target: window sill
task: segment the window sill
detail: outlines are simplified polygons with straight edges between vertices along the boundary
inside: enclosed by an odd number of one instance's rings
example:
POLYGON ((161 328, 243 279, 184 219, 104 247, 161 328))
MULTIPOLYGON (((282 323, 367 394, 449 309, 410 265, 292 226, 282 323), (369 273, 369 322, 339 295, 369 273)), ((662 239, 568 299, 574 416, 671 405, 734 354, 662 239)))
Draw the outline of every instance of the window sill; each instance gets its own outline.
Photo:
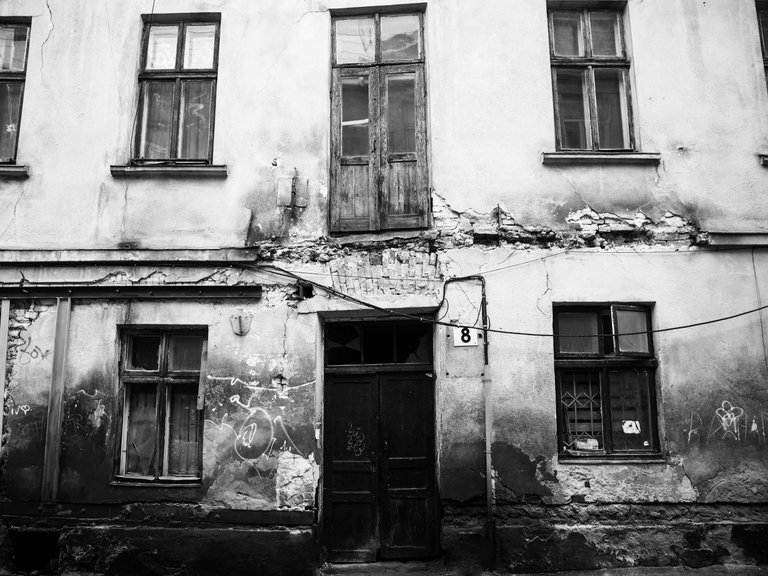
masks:
POLYGON ((25 165, 5 164, 0 164, 0 178, 9 179, 25 179, 29 177, 29 166, 25 165))
POLYGON ((228 170, 226 165, 111 165, 110 169, 112 176, 116 177, 135 178, 174 177, 183 178, 226 178, 228 174, 228 170))
POLYGON ((609 457, 611 456, 597 456, 593 457, 587 456, 579 456, 559 455, 558 460, 559 464, 576 465, 607 465, 652 464, 666 464, 667 460, 659 454, 643 457, 621 456, 609 457))
POLYGON ((156 488, 201 488, 201 479, 197 478, 183 478, 163 477, 156 479, 152 477, 134 476, 124 476, 118 475, 110 484, 110 486, 121 487, 141 487, 145 488, 149 487, 156 488))
POLYGON ((621 152, 562 151, 564 152, 546 152, 542 154, 542 162, 546 165, 624 165, 659 165, 661 158, 661 153, 621 152))

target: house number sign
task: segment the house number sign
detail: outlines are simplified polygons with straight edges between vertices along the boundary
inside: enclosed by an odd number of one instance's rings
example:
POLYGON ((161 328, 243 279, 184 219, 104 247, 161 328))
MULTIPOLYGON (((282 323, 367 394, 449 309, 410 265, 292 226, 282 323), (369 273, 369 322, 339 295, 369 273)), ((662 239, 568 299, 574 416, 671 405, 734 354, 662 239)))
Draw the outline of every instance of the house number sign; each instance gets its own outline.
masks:
POLYGON ((478 331, 467 327, 457 327, 459 326, 453 328, 453 340, 454 346, 478 346, 478 331))

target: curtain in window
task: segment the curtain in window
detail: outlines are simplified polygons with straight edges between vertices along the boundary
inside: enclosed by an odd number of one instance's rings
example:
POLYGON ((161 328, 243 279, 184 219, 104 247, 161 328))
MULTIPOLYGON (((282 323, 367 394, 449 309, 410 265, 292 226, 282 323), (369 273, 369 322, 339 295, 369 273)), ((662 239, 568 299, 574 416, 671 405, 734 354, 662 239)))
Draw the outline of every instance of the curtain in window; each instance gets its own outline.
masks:
POLYGON ((172 476, 198 476, 198 467, 197 420, 198 415, 196 406, 197 396, 197 387, 177 385, 171 388, 170 394, 168 442, 168 474, 172 476))
POLYGON ((179 128, 179 146, 178 157, 182 159, 206 159, 208 155, 208 149, 211 123, 212 81, 190 81, 182 83, 179 128))
POLYGON ((21 101, 22 83, 0 83, 0 162, 10 162, 14 160, 18 127, 19 114, 21 101))

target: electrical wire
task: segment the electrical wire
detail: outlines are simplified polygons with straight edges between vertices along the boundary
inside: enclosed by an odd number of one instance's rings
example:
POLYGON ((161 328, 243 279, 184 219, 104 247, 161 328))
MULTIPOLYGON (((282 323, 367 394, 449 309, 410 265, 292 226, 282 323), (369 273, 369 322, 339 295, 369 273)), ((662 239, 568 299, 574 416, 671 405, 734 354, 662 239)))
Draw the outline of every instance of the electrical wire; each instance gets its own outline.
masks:
MULTIPOLYGON (((314 287, 339 298, 391 316, 408 319, 428 324, 457 328, 482 329, 487 332, 519 336, 553 338, 557 336, 552 333, 544 333, 517 331, 465 325, 452 323, 390 309, 368 302, 337 290, 333 288, 304 278, 292 272, 274 265, 238 263, 236 265, 249 269, 260 271, 271 271, 279 275, 310 284, 314 287)), ((677 326, 640 331, 617 333, 601 333, 585 335, 569 335, 568 338, 591 338, 618 337, 662 333, 686 329, 718 323, 744 316, 768 309, 768 305, 764 305, 749 310, 734 314, 709 320, 677 326)), ((472 277, 462 277, 461 279, 467 279, 472 277)), ((445 285, 443 299, 445 301, 445 285)), ((455 281, 459 279, 449 279, 455 281)))

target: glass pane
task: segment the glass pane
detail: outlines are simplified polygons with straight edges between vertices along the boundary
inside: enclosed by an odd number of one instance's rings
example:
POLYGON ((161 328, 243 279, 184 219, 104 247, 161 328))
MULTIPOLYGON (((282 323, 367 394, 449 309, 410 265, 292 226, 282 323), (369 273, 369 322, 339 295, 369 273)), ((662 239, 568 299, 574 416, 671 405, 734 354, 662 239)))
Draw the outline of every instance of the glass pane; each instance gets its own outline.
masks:
POLYGON ((328 365, 360 364, 362 360, 359 329, 355 326, 347 326, 335 324, 326 324, 325 328, 327 361, 328 365))
POLYGON ((147 49, 146 70, 161 70, 176 69, 176 63, 178 31, 178 26, 152 26, 150 29, 147 49))
POLYGON ((587 121, 589 117, 585 83, 585 72, 559 69, 556 73, 557 85, 557 94, 560 118, 561 147, 568 149, 591 149, 591 136, 587 121))
POLYGON ((759 21, 760 19, 760 27, 762 42, 763 55, 765 58, 768 53, 768 11, 764 11, 760 13, 759 21))
POLYGON ((155 441, 156 437, 156 389, 154 384, 130 384, 128 390, 128 411, 125 452, 126 452, 125 473, 154 476, 156 467, 155 441))
POLYGON ((25 70, 27 45, 28 27, 22 27, 10 26, 8 27, 0 27, 0 70, 5 71, 20 72, 25 70))
POLYGON ((10 162, 14 160, 18 133, 18 126, 20 115, 21 100, 23 83, 0 83, 0 162, 10 162))
POLYGON ((364 342, 363 358, 365 364, 390 363, 394 363, 394 325, 368 325, 364 327, 364 342))
POLYGON ((169 370, 174 371, 200 371, 203 338, 202 336, 184 335, 170 336, 169 370))
POLYGON ((554 45, 554 54, 560 56, 584 56, 584 45, 583 38, 581 14, 577 12, 554 12, 552 16, 554 45))
POLYGON ((593 451, 603 449, 604 445, 603 440, 600 384, 598 371, 578 372, 563 371, 558 373, 562 420, 563 450, 593 451))
POLYGON ((159 354, 161 338, 158 336, 135 336, 131 338, 129 365, 129 369, 138 370, 155 371, 159 370, 159 354))
POLYGON ((629 149, 629 133, 626 100, 626 92, 624 84, 624 70, 610 69, 597 69, 594 71, 595 81, 599 139, 601 149, 629 149))
POLYGON ((146 82, 144 85, 140 157, 148 159, 166 159, 171 157, 171 134, 173 118, 173 104, 175 83, 170 82, 146 82))
POLYGON ((592 52, 594 56, 618 56, 622 55, 622 49, 620 39, 618 14, 610 12, 594 12, 590 14, 590 19, 592 38, 592 52))
POLYGON ((431 362, 432 343, 432 330, 430 325, 398 325, 396 331, 396 363, 427 363, 431 362))
POLYGON ((650 380, 648 372, 643 370, 617 370, 609 372, 613 439, 613 445, 614 451, 638 450, 654 450, 652 430, 650 398, 650 380))
POLYGON ((409 72, 408 74, 387 75, 387 91, 388 99, 387 106, 388 112, 387 116, 388 148, 388 153, 416 152, 415 109, 415 75, 409 72))
POLYGON ((173 476, 198 476, 198 443, 197 439, 198 425, 198 414, 196 406, 197 392, 196 387, 175 385, 170 388, 170 403, 168 419, 168 467, 167 474, 173 476))
POLYGON ((185 159, 207 159, 209 154, 209 142, 211 127, 211 110, 213 86, 213 81, 190 81, 182 83, 181 96, 178 140, 179 144, 178 157, 185 159))
POLYGON ((369 138, 368 101, 369 81, 367 77, 348 77, 342 78, 342 156, 354 156, 369 155, 369 138))
POLYGON ((598 334, 598 324, 597 315, 592 312, 559 312, 558 317, 558 340, 560 352, 570 354, 599 354, 598 337, 583 337, 598 334))
POLYGON ((397 60, 416 59, 420 57, 420 20, 419 15, 390 16, 382 16, 381 21, 381 46, 382 60, 397 60))
POLYGON ((208 25, 191 25, 187 26, 186 31, 184 53, 184 69, 210 69, 214 68, 214 48, 216 33, 216 25, 212 24, 208 25))
MULTIPOLYGON (((616 309, 617 334, 640 332, 644 332, 648 329, 647 324, 647 316, 645 311, 616 309)), ((635 334, 637 335, 618 336, 618 346, 619 352, 640 353, 649 353, 647 334, 635 334)))
POLYGON ((375 58, 375 41, 374 22, 373 18, 356 18, 354 19, 341 19, 335 21, 336 39, 336 62, 340 64, 345 63, 356 63, 373 62, 375 58))

